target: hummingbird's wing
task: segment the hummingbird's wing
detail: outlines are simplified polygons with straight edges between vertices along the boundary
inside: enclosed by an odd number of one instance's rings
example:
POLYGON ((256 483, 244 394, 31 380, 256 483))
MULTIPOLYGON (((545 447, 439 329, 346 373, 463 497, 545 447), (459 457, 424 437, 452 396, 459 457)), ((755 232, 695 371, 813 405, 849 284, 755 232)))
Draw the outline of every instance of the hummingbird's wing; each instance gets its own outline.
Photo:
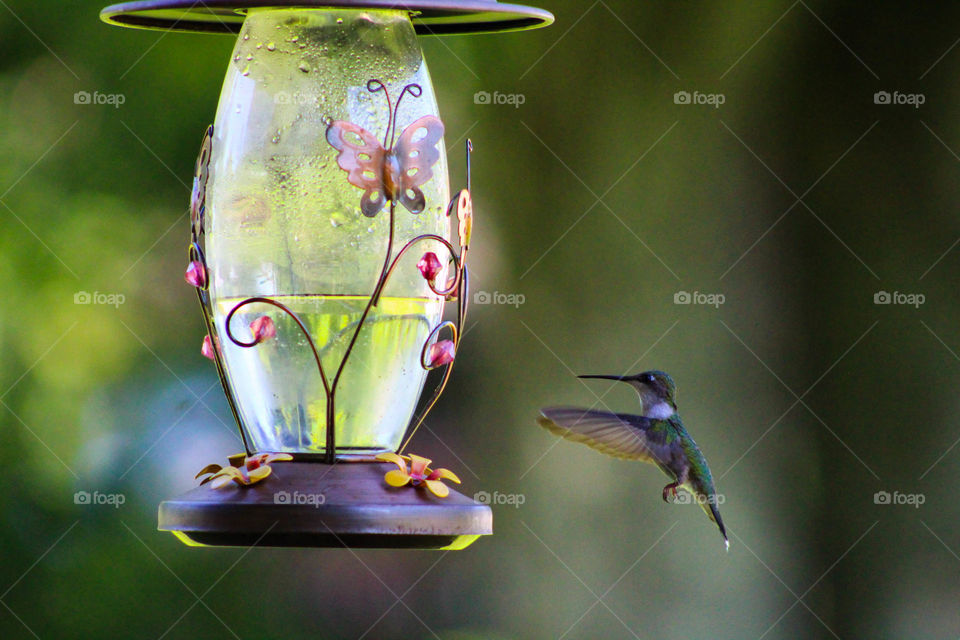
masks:
POLYGON ((652 463, 667 468, 673 453, 666 429, 661 428, 664 421, 652 420, 641 416, 571 407, 550 407, 542 409, 538 422, 544 428, 571 441, 582 443, 607 455, 652 463))

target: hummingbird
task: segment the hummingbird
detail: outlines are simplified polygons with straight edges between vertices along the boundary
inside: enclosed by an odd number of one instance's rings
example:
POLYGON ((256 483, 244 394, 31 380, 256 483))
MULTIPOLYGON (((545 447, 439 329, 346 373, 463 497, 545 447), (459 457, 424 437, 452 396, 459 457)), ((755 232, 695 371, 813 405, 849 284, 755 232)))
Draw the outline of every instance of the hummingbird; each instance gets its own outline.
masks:
POLYGON ((668 495, 678 498, 678 487, 693 496, 709 518, 718 526, 728 551, 729 541, 717 506, 718 496, 708 464, 697 444, 685 429, 677 411, 675 383, 666 372, 652 370, 628 376, 600 375, 580 375, 580 379, 603 379, 620 381, 631 385, 638 392, 641 405, 640 415, 593 410, 570 407, 548 407, 542 409, 537 422, 544 428, 571 441, 582 443, 607 455, 654 464, 672 480, 662 490, 663 501, 668 502, 668 495))

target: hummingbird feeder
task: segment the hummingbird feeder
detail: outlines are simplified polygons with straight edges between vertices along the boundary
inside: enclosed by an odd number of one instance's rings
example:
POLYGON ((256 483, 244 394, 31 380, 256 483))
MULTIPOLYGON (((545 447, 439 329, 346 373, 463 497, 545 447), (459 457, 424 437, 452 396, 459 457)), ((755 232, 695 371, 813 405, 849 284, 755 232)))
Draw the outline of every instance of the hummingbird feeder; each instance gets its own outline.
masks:
POLYGON ((198 488, 160 504, 159 527, 191 545, 233 545, 460 549, 492 531, 492 510, 447 487, 458 476, 417 455, 400 455, 449 380, 469 300, 467 260, 473 217, 470 189, 470 140, 467 144, 466 187, 450 197, 443 124, 417 36, 520 30, 549 25, 554 19, 548 11, 489 0, 276 0, 266 3, 249 0, 147 0, 107 6, 100 18, 111 24, 138 28, 237 34, 214 121, 203 139, 194 179, 186 281, 196 288, 207 332, 201 351, 213 360, 245 448, 224 467, 213 464, 200 471, 198 488), (415 415, 429 372, 440 369, 436 389, 415 415), (455 321, 442 320, 446 302, 455 306, 455 321))

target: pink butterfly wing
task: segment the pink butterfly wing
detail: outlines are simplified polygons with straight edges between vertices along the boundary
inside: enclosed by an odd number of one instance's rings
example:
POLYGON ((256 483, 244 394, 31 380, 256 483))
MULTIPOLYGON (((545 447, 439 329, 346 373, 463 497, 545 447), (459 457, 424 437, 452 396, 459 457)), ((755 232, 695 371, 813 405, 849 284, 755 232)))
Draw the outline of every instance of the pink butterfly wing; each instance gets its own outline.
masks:
POLYGON ((344 121, 334 121, 327 127, 326 138, 331 146, 338 150, 337 163, 344 170, 348 172, 348 183, 365 190, 361 203, 361 211, 365 216, 374 217, 383 207, 386 201, 383 175, 386 152, 375 136, 357 125, 344 121))
POLYGON ((436 116, 423 116, 404 129, 391 152, 397 160, 400 171, 397 199, 412 213, 420 213, 425 207, 425 197, 419 187, 432 178, 433 174, 432 167, 440 157, 440 152, 437 146, 444 134, 444 126, 436 116), (424 134, 418 135, 423 130, 424 134))

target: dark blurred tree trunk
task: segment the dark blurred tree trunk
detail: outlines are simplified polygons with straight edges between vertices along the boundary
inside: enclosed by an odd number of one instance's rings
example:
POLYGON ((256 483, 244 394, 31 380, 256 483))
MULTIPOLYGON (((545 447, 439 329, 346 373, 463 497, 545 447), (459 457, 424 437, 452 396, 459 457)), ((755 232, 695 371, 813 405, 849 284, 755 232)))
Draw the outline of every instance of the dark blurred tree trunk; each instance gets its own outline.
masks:
MULTIPOLYGON (((813 422, 825 486, 822 505, 811 524, 821 557, 815 576, 831 567, 877 520, 879 524, 831 570, 809 598, 818 612, 840 637, 862 637, 885 632, 875 594, 896 583, 895 558, 918 544, 939 545, 922 527, 918 514, 876 507, 872 498, 874 491, 931 491, 917 480, 956 436, 955 429, 936 421, 949 413, 949 396, 935 394, 948 378, 956 381, 957 362, 924 326, 925 322, 957 351, 956 330, 943 319, 956 317, 956 298, 950 283, 957 283, 960 254, 952 253, 920 279, 960 233, 953 207, 938 204, 956 202, 956 189, 944 193, 943 171, 960 179, 956 160, 937 138, 956 150, 960 145, 947 105, 960 51, 955 50, 929 69, 956 39, 957 9, 946 5, 928 8, 897 4, 878 9, 852 4, 817 3, 810 6, 835 35, 800 5, 794 9, 805 30, 803 50, 781 52, 786 61, 793 57, 802 60, 789 84, 795 108, 782 110, 775 125, 782 133, 780 155, 792 161, 783 178, 799 196, 829 170, 784 222, 802 251, 805 330, 804 387, 794 390, 801 394, 877 322, 875 326, 804 399, 827 426, 813 422), (879 291, 926 294, 926 303, 920 308, 874 305, 873 295, 879 291), (923 106, 874 104, 875 91, 924 94, 923 106)), ((943 549, 942 562, 955 562, 943 549)))

